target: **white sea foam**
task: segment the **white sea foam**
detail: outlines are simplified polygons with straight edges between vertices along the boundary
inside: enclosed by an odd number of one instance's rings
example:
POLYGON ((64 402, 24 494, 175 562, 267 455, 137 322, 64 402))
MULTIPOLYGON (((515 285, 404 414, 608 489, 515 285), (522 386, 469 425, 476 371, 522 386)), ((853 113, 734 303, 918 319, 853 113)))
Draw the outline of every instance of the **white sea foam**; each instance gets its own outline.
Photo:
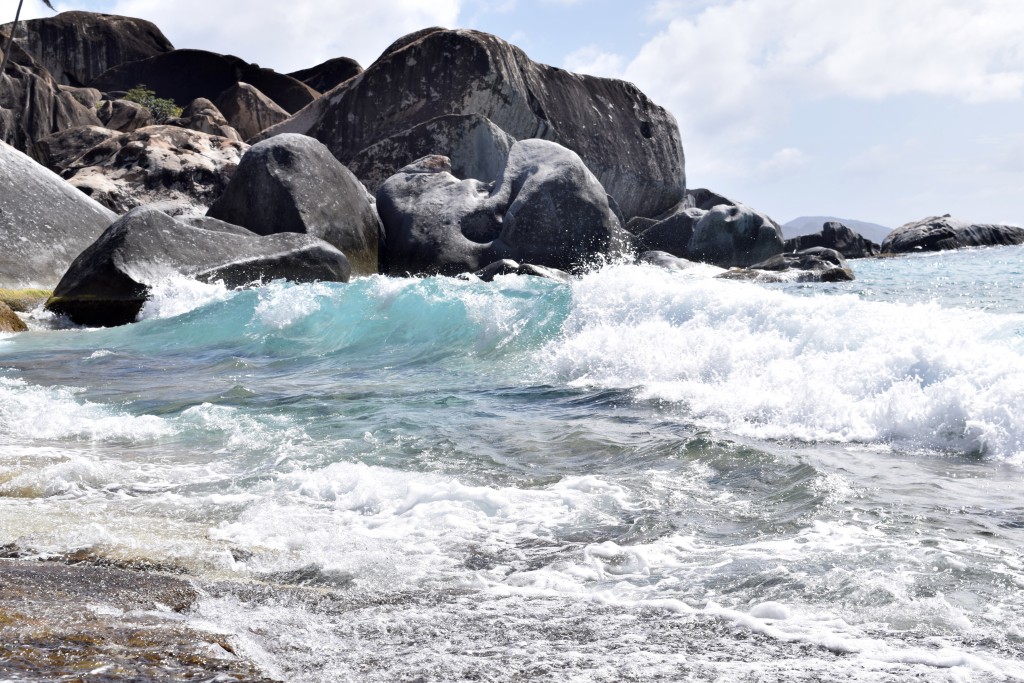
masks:
POLYGON ((182 276, 162 280, 151 286, 149 296, 138 316, 138 320, 157 319, 165 319, 179 316, 206 305, 228 299, 232 295, 223 282, 206 283, 182 276))
POLYGON ((1005 318, 926 304, 911 305, 863 301, 852 295, 798 296, 745 283, 685 278, 652 268, 618 267, 588 276, 574 286, 573 308, 561 338, 547 346, 538 357, 556 375, 571 386, 633 388, 639 398, 678 403, 678 417, 750 437, 872 443, 893 442, 909 446, 984 453, 1024 463, 1024 417, 1012 407, 1024 403, 1024 359, 1018 346, 1000 337, 1005 318))

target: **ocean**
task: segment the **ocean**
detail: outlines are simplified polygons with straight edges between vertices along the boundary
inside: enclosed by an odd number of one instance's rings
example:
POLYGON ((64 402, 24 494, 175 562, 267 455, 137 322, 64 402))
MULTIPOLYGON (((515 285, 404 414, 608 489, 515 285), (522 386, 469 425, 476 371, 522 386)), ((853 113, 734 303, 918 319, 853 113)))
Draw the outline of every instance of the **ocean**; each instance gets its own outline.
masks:
POLYGON ((30 317, 31 332, 0 338, 0 541, 41 559, 84 549, 98 556, 176 570, 196 585, 201 597, 181 618, 194 628, 219 633, 270 677, 291 681, 1003 681, 1024 680, 1024 246, 852 261, 855 283, 759 285, 713 279, 710 266, 679 272, 634 265, 608 265, 569 283, 508 275, 488 284, 451 278, 360 278, 346 284, 272 284, 243 291, 179 280, 158 286, 136 324, 111 329, 74 329, 40 312, 30 317))

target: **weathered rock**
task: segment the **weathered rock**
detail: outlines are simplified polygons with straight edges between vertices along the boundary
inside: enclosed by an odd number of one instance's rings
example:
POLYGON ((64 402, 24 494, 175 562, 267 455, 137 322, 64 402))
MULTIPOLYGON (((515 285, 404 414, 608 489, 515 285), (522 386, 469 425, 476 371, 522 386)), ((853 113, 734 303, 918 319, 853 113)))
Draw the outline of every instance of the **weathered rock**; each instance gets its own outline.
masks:
MULTIPOLYGON (((153 23, 141 19, 90 12, 73 11, 20 23, 16 37, 17 42, 61 83, 74 86, 86 86, 95 78, 109 69, 124 63, 135 61, 173 50, 173 46, 153 23)), ((0 31, 9 32, 10 25, 0 26, 0 31)))
POLYGON ((637 215, 657 216, 682 200, 685 188, 683 151, 675 118, 628 82, 574 74, 533 62, 519 49, 494 36, 469 30, 452 31, 434 28, 415 33, 396 42, 360 76, 346 83, 287 121, 265 132, 265 136, 286 132, 298 132, 318 138, 346 165, 368 146, 441 116, 480 114, 517 140, 540 138, 554 141, 576 152, 617 202, 627 220, 637 215))
POLYGON ((359 152, 348 164, 349 169, 359 177, 371 192, 375 193, 382 183, 400 169, 425 156, 440 155, 450 158, 453 175, 461 179, 473 178, 487 183, 498 181, 504 168, 509 151, 515 140, 483 116, 472 114, 445 116, 437 118, 385 139, 359 152))
POLYGON ((119 135, 116 131, 100 126, 81 126, 49 135, 36 142, 33 151, 33 156, 42 164, 53 171, 59 173, 70 166, 77 158, 94 147, 119 135))
POLYGON ((749 266, 783 251, 781 228, 771 218, 744 205, 705 189, 688 190, 685 200, 666 216, 642 232, 638 239, 644 251, 663 251, 682 258, 709 263, 720 267, 749 266))
POLYGON ((287 119, 290 114, 256 88, 246 83, 238 83, 219 95, 215 103, 231 126, 237 130, 243 140, 248 140, 266 129, 287 119))
POLYGON ((134 321, 148 296, 151 286, 165 279, 182 275, 204 281, 222 280, 231 288, 255 282, 282 278, 294 281, 348 281, 351 267, 344 255, 334 247, 312 236, 289 233, 259 236, 234 226, 212 224, 212 219, 204 219, 196 224, 177 220, 154 208, 142 207, 130 212, 112 225, 74 261, 55 289, 46 306, 49 310, 66 315, 77 324, 104 326, 125 324, 134 321))
POLYGON ((207 215, 235 224, 264 235, 282 232, 304 233, 321 238, 344 252, 351 263, 356 274, 370 274, 378 272, 378 244, 381 227, 370 196, 352 173, 333 157, 324 145, 313 138, 291 134, 277 136, 253 146, 245 155, 223 194, 210 208, 207 215))
POLYGON ((147 126, 154 125, 155 119, 151 111, 141 104, 124 99, 106 100, 97 110, 97 115, 102 124, 108 128, 120 132, 130 132, 147 126))
POLYGON ((569 274, 561 270, 528 264, 522 264, 510 259, 504 259, 494 262, 473 274, 483 282, 491 282, 500 275, 527 275, 564 282, 568 282, 571 278, 569 274))
POLYGON ((201 213, 222 194, 248 146, 240 142, 170 125, 158 125, 120 134, 91 148, 64 171, 63 175, 71 184, 114 211, 124 213, 138 206, 155 202, 171 202, 201 213))
POLYGON ((734 268, 716 277, 725 279, 744 280, 766 283, 789 282, 842 282, 855 280, 854 275, 843 256, 837 251, 822 247, 814 247, 794 253, 778 254, 762 262, 753 265, 748 268, 734 268))
POLYGON ((668 252, 660 251, 645 251, 638 258, 639 263, 655 266, 668 270, 679 271, 688 271, 700 267, 710 267, 705 264, 674 256, 668 252))
POLYGON ((242 141, 242 136, 230 124, 214 103, 205 98, 197 98, 187 105, 183 110, 181 117, 168 119, 164 123, 205 133, 209 135, 223 137, 231 140, 242 141))
POLYGON ((96 109, 103 98, 103 93, 96 89, 85 87, 78 87, 58 84, 58 90, 69 94, 85 107, 89 109, 96 109))
POLYGON ((815 247, 823 247, 834 250, 840 253, 846 258, 863 258, 878 255, 880 247, 841 223, 835 222, 826 222, 820 232, 812 234, 799 236, 785 241, 784 246, 786 252, 796 252, 815 247))
POLYGON ((325 93, 337 86, 362 73, 363 69, 357 61, 346 57, 337 57, 315 66, 288 74, 321 93, 325 93))
POLYGON ((27 331, 28 327, 20 318, 6 303, 0 302, 0 333, 14 333, 27 331))
POLYGON ((932 217, 906 224, 892 231, 881 244, 881 253, 903 253, 919 251, 935 251, 984 246, 1024 244, 1024 228, 1014 226, 986 224, 974 224, 953 218, 948 214, 942 216, 932 217))
POLYGON ((113 213, 82 194, 63 180, 22 153, 5 144, 0 143, 0 258, 0 287, 16 288, 37 287, 51 289, 77 255, 97 238, 117 218, 113 213))
POLYGON ((141 83, 160 97, 172 99, 180 105, 202 97, 214 101, 221 93, 240 82, 250 83, 290 113, 296 112, 317 98, 320 94, 295 78, 245 62, 237 57, 198 50, 176 50, 141 60, 123 64, 113 68, 97 77, 90 85, 105 92, 127 90, 141 83))
MULTIPOLYGON (((50 134, 78 126, 101 124, 94 111, 80 102, 76 91, 61 89, 48 72, 15 43, 12 47, 10 60, 0 78, 0 140, 22 151, 30 152, 36 141, 50 134)), ((7 42, 7 33, 0 33, 0 61, 7 42)))
POLYGON ((557 144, 537 139, 520 141, 512 147, 500 182, 493 186, 474 179, 459 180, 452 175, 449 159, 441 156, 427 157, 405 168, 382 185, 377 195, 377 204, 385 232, 381 271, 391 274, 453 274, 477 270, 493 262, 508 259, 563 270, 577 270, 602 257, 616 256, 628 250, 631 242, 609 204, 604 189, 575 153, 557 144))

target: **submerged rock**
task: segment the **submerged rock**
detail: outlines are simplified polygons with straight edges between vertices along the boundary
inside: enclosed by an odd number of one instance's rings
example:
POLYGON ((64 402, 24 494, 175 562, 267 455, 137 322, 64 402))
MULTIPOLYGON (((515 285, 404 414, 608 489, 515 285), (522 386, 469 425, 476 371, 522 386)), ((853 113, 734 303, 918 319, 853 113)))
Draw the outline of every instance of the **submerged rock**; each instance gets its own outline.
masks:
POLYGON ((259 236, 243 228, 207 218, 195 218, 191 223, 173 218, 153 208, 141 207, 130 212, 112 225, 74 261, 55 289, 46 306, 50 311, 68 316, 74 323, 93 326, 116 326, 134 321, 148 297, 152 285, 175 276, 185 276, 208 282, 223 280, 228 287, 239 287, 258 281, 285 279, 298 282, 321 281, 346 282, 350 276, 350 267, 344 254, 329 244, 311 236, 292 233, 259 236))
POLYGON ((16 288, 35 287, 51 289, 78 254, 90 244, 117 218, 115 214, 81 193, 52 172, 6 144, 0 143, 0 249, 0 287, 16 288))
POLYGON ((223 194, 209 209, 208 215, 246 228, 261 235, 284 232, 305 233, 322 239, 342 250, 350 260, 355 274, 370 274, 378 272, 378 244, 381 227, 371 197, 353 174, 332 156, 324 145, 312 138, 292 134, 277 136, 254 145, 243 157, 238 168, 223 194))
POLYGON ((832 249, 820 247, 813 247, 799 252, 779 254, 747 268, 735 268, 716 276, 723 279, 746 280, 761 282, 836 282, 853 281, 855 277, 842 254, 832 249))
POLYGON ((522 275, 540 277, 568 283, 571 277, 568 273, 557 269, 529 264, 522 264, 510 259, 503 259, 492 263, 473 274, 483 282, 491 282, 497 277, 503 275, 522 275))
POLYGON ((935 251, 984 246, 1015 245, 1024 243, 1024 228, 1006 225, 984 224, 975 224, 953 218, 948 214, 942 216, 932 217, 909 223, 897 228, 882 242, 881 249, 882 253, 903 253, 919 251, 935 251))
POLYGON ((822 247, 835 250, 840 253, 846 258, 863 258, 877 255, 880 251, 879 245, 865 238, 842 223, 831 221, 823 224, 822 230, 817 233, 799 236, 785 241, 784 245, 786 252, 796 252, 815 247, 822 247))
POLYGON ((479 269, 497 260, 508 259, 563 270, 579 269, 599 258, 619 255, 629 249, 630 241, 611 207, 604 189, 575 153, 552 142, 534 139, 517 142, 511 149, 500 182, 493 186, 474 179, 460 180, 452 175, 449 158, 441 156, 424 157, 386 181, 378 191, 377 203, 385 233, 382 271, 391 274, 455 274, 479 269))
POLYGON ((683 198, 685 183, 683 150, 675 118, 628 82, 576 74, 531 61, 522 50, 494 36, 476 31, 431 28, 406 36, 389 47, 366 71, 263 135, 295 131, 322 140, 340 161, 347 164, 369 146, 442 116, 479 114, 516 140, 539 138, 554 141, 577 153, 616 202, 627 219, 637 215, 653 216, 668 210, 683 198))

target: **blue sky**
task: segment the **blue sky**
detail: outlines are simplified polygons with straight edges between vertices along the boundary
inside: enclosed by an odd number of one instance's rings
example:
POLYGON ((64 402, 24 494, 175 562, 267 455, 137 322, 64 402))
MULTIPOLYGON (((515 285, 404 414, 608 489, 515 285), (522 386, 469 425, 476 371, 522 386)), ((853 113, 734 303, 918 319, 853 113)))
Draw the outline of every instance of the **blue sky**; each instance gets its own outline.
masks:
MULTIPOLYGON (((295 0, 285 3, 262 0, 56 0, 57 8, 114 12, 151 19, 178 45, 231 53, 283 72, 298 69, 343 54, 368 65, 395 38, 428 25, 474 28, 494 33, 522 47, 535 60, 579 71, 631 80, 678 118, 687 155, 688 186, 705 186, 756 207, 783 222, 800 215, 831 215, 875 222, 891 227, 929 215, 948 213, 973 221, 1024 223, 1024 0, 653 0, 630 2, 595 0, 295 0)), ((49 13, 39 0, 26 0, 26 17, 49 13)))

